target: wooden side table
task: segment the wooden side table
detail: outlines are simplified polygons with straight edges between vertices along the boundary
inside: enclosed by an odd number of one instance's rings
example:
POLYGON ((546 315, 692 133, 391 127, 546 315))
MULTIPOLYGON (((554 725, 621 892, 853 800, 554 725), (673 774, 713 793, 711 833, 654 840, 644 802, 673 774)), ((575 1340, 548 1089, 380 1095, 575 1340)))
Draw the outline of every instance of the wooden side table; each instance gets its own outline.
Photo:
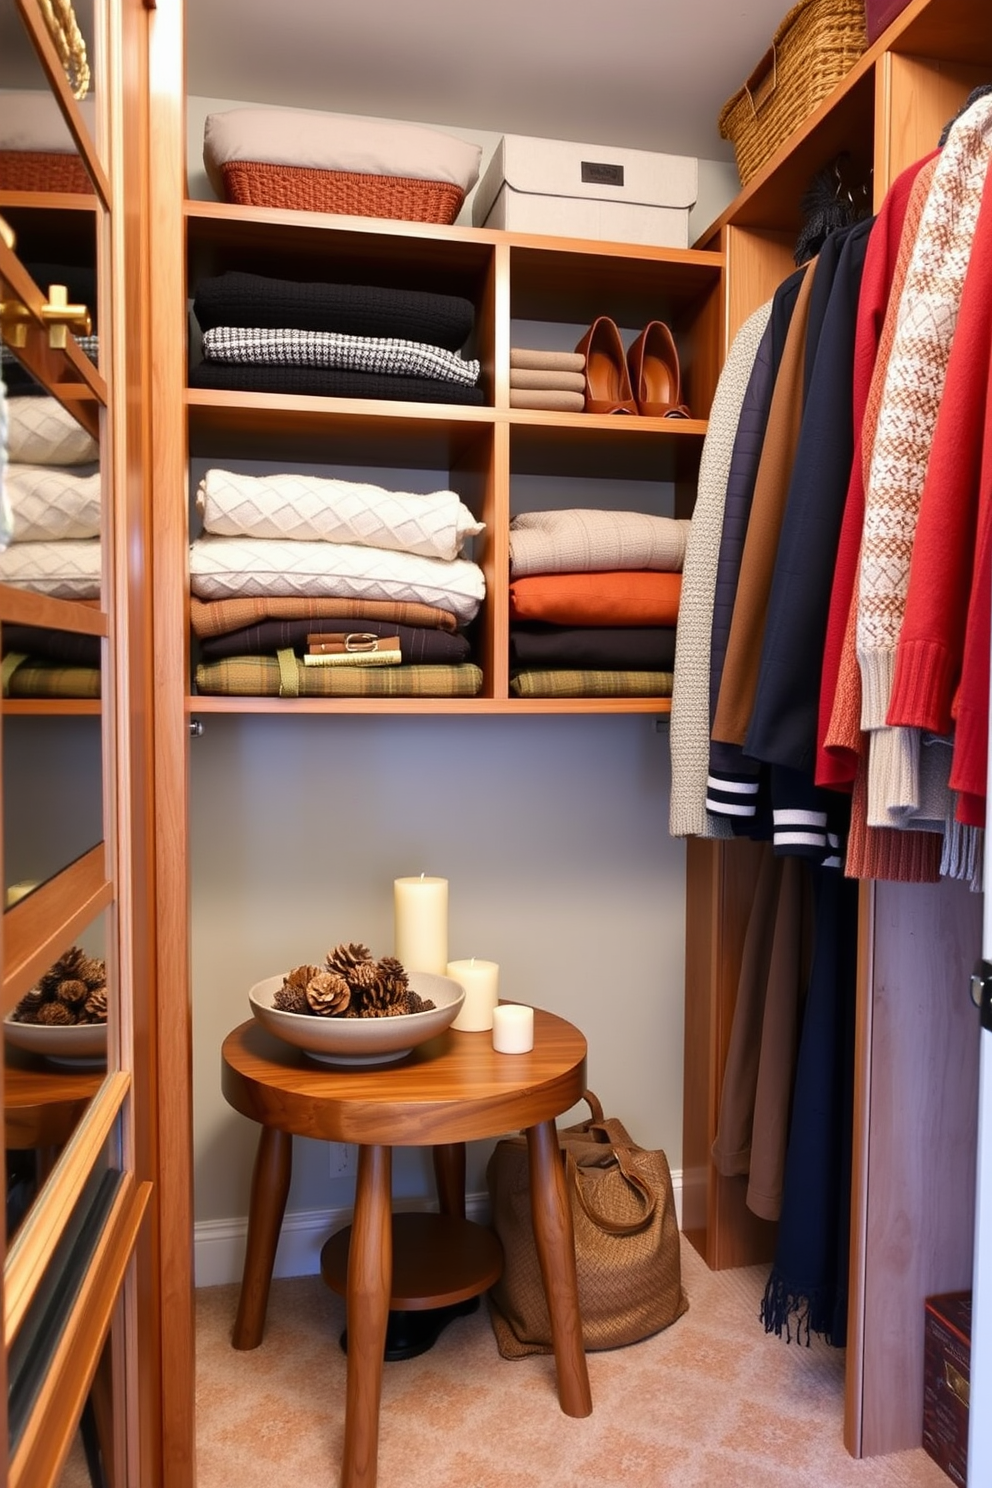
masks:
POLYGON ((312 1061, 250 1020, 229 1033, 222 1050, 222 1091, 234 1109, 262 1125, 251 1190, 247 1249, 234 1338, 235 1347, 254 1348, 261 1339, 274 1259, 290 1180, 292 1135, 358 1144, 358 1175, 346 1281, 348 1348, 344 1447, 340 1488, 375 1488, 377 1465, 378 1424, 386 1327, 393 1286, 391 1151, 394 1146, 431 1146, 450 1156, 457 1145, 523 1128, 527 1133, 535 1239, 549 1307, 560 1408, 573 1418, 590 1415, 592 1405, 578 1305, 572 1222, 554 1119, 580 1100, 585 1088, 586 1040, 567 1020, 537 1009, 533 1051, 519 1056, 494 1053, 490 1034, 448 1031, 413 1051, 401 1062, 376 1068, 336 1068, 312 1061))

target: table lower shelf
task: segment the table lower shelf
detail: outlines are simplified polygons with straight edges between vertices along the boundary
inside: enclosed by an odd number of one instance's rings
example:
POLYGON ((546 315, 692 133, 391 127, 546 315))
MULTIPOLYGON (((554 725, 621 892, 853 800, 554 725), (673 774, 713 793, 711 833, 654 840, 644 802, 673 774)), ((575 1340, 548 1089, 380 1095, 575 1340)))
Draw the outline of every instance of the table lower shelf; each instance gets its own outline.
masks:
MULTIPOLYGON (((392 1285, 389 1303, 390 1311, 433 1309, 459 1302, 482 1293, 497 1281, 503 1268, 502 1246, 496 1236, 483 1226, 459 1217, 429 1213, 405 1213, 392 1215, 392 1285)), ((339 1295, 346 1296, 348 1257, 352 1229, 350 1225, 331 1236, 321 1250, 321 1275, 328 1286, 339 1295)))

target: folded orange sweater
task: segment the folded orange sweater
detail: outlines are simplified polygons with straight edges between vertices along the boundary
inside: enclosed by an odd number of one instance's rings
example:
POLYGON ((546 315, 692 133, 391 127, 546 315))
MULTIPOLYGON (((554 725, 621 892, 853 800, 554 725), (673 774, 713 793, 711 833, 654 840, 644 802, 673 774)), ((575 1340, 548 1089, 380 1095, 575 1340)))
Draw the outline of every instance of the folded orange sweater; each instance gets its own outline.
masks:
POLYGON ((542 621, 550 624, 585 626, 672 626, 676 624, 681 592, 682 573, 646 570, 528 575, 510 583, 510 617, 514 620, 542 621))

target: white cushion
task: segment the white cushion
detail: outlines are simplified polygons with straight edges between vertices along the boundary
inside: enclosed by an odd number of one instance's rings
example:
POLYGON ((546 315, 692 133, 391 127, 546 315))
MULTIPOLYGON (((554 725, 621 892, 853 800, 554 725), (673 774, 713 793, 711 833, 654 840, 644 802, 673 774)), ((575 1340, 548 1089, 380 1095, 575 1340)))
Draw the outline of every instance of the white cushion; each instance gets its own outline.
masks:
POLYGON ((54 540, 81 540, 99 537, 101 529, 101 481, 99 469, 79 469, 9 463, 5 473, 5 483, 13 520, 12 542, 42 542, 54 540))
POLYGON ((91 435, 54 396, 8 395, 7 404, 8 423, 7 440, 7 456, 10 461, 40 465, 76 466, 96 462, 99 457, 99 447, 91 435))
POLYGON ((440 181, 459 186, 466 194, 478 181, 481 147, 450 135, 417 125, 305 110, 243 107, 207 115, 205 120, 203 158, 209 180, 220 198, 225 194, 220 166, 229 162, 244 161, 440 181))
MULTIPOLYGON (((59 153, 79 153, 58 102, 50 91, 0 90, 0 150, 37 151, 59 153)), ((79 107, 91 136, 95 134, 95 104, 91 96, 79 102, 79 107)))

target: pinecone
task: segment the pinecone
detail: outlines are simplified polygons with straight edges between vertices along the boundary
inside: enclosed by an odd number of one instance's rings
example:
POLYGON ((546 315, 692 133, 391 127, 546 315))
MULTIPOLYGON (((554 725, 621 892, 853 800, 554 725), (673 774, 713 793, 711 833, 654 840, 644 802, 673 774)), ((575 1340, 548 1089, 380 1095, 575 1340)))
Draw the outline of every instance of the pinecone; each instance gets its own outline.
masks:
POLYGON ((45 1002, 39 1007, 36 1020, 39 1024, 64 1026, 73 1024, 76 1020, 68 1007, 57 1001, 51 1000, 45 1002))
POLYGON ((273 997, 273 1006, 280 1010, 293 1013, 309 1013, 309 1008, 306 998, 305 988, 300 988, 289 985, 288 978, 282 987, 276 991, 273 997))
POLYGON ((293 969, 284 977, 283 990, 298 993, 301 997, 305 995, 306 988, 310 980, 322 969, 316 965, 304 964, 293 969))
POLYGON ((82 1007, 79 1020, 94 1023, 107 1021, 107 995, 106 986, 91 989, 82 1007))
POLYGON ((335 948, 327 953, 325 960, 325 967, 328 971, 335 972, 345 977, 350 983, 355 970, 360 964, 374 960, 370 951, 363 943, 339 943, 335 948))
POLYGON ((39 980, 38 987, 45 999, 56 997, 59 984, 64 981, 78 980, 84 982, 89 987, 105 984, 106 976, 105 962, 89 957, 79 946, 72 946, 47 970, 39 980))
POLYGON ((37 1012, 45 1000, 39 987, 33 987, 19 1001, 14 1011, 13 1020, 22 1022, 37 1023, 37 1012))
POLYGON ((351 1000, 351 990, 348 983, 342 975, 332 971, 318 971, 308 984, 305 993, 309 1012, 315 1015, 325 1017, 339 1015, 347 1009, 351 1000))
POLYGON ((407 988, 401 1011, 408 1013, 415 1013, 434 1009, 436 1005, 433 1000, 424 998, 411 988, 407 988))
POLYGON ((402 963, 396 958, 391 955, 380 959, 378 963, 380 975, 384 983, 389 986, 396 1001, 402 1001, 409 989, 408 975, 402 963))
POLYGON ((73 1009, 86 1000, 90 990, 84 980, 66 978, 58 983, 54 995, 54 999, 73 1009))

